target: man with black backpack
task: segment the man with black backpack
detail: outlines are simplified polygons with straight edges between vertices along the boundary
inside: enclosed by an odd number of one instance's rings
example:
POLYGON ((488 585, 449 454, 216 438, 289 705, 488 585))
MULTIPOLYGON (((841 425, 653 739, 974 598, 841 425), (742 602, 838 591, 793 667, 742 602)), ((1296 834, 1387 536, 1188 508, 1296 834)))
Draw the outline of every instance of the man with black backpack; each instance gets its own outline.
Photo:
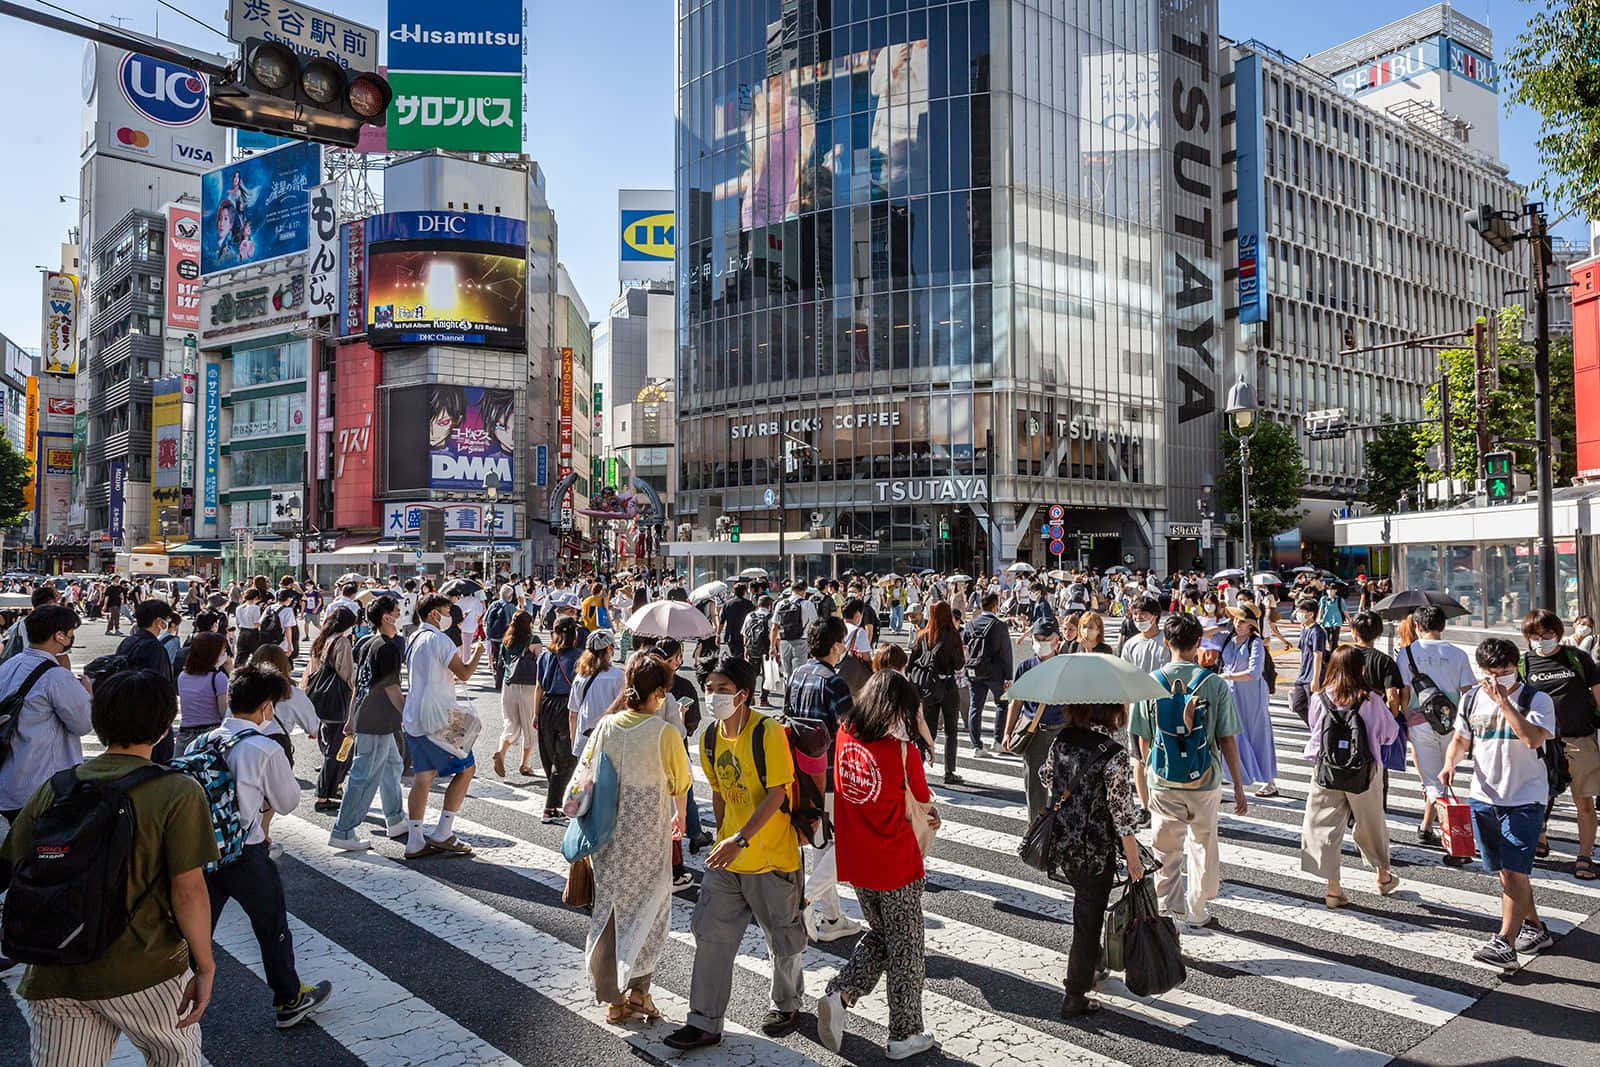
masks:
POLYGON ((744 657, 752 664, 756 673, 756 706, 765 707, 769 702, 769 695, 765 687, 763 661, 770 649, 772 627, 771 623, 773 600, 769 595, 763 594, 757 598, 755 609, 748 614, 741 628, 741 632, 745 653, 744 657))
POLYGON ((1168 615, 1161 627, 1172 660, 1151 675, 1172 697, 1135 704, 1128 727, 1146 764, 1153 825, 1152 849, 1157 860, 1156 889, 1163 912, 1197 930, 1214 921, 1206 905, 1220 890, 1218 829, 1221 789, 1220 764, 1225 757, 1233 790, 1235 814, 1246 815, 1248 806, 1236 741, 1241 725, 1231 691, 1221 677, 1198 665, 1197 656, 1202 637, 1200 620, 1185 611, 1168 615), (1187 892, 1179 874, 1187 854, 1187 892))
POLYGON ((0 848, 0 885, 8 886, 2 951, 29 964, 17 992, 29 1002, 33 1063, 53 1067, 83 1067, 107 1063, 119 1037, 126 1036, 151 1064, 197 1067, 201 1062, 200 1018, 210 1001, 215 972, 204 866, 219 856, 204 791, 195 782, 151 764, 151 747, 167 733, 176 712, 176 696, 167 675, 135 669, 107 677, 97 684, 92 711, 92 727, 107 751, 75 768, 59 772, 25 804, 0 848))
POLYGON ((72 672, 67 654, 73 646, 80 619, 71 608, 51 604, 36 609, 17 626, 26 633, 29 648, 0 664, 0 814, 14 823, 19 810, 50 777, 83 761, 80 738, 91 730, 90 694, 72 672))
POLYGON ((787 690, 793 672, 807 660, 806 636, 808 627, 818 618, 817 608, 806 596, 806 581, 796 578, 789 593, 776 603, 772 618, 770 655, 778 661, 780 674, 787 690))
POLYGON ((998 616, 999 594, 992 591, 984 594, 980 600, 981 612, 964 628, 965 670, 971 686, 971 702, 967 718, 967 730, 975 752, 984 753, 982 721, 984 706, 991 692, 995 698, 994 749, 1001 752, 1005 736, 1005 718, 1000 698, 1013 674, 1013 651, 1009 628, 998 616))
MULTIPOLYGON (((1597 875, 1592 856, 1596 835, 1596 795, 1600 793, 1600 748, 1595 731, 1600 724, 1600 669, 1589 655, 1573 646, 1560 644, 1564 629, 1561 619, 1552 611, 1537 608, 1524 618, 1521 630, 1530 647, 1520 661, 1519 674, 1529 687, 1550 696, 1555 708, 1557 738, 1546 745, 1545 758, 1552 768, 1554 789, 1546 807, 1545 822, 1561 789, 1569 786, 1576 810, 1578 843, 1573 875, 1581 881, 1594 881, 1597 875)), ((1546 836, 1541 834, 1540 855, 1549 852, 1546 836)))
POLYGON ((494 680, 494 691, 501 692, 503 688, 504 667, 500 655, 501 642, 517 610, 515 588, 507 583, 500 588, 499 597, 484 615, 483 626, 490 653, 494 680))

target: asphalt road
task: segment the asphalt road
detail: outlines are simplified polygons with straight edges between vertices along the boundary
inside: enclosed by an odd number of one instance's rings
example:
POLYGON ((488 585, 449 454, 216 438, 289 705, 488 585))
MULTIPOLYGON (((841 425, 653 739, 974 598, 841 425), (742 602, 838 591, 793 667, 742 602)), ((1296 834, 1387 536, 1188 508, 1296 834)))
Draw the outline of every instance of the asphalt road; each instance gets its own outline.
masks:
MULTIPOLYGON (((1569 876, 1575 832, 1570 804, 1558 805, 1551 835, 1555 853, 1534 876, 1539 907, 1563 940, 1551 954, 1507 981, 1469 955, 1498 925, 1498 888, 1482 871, 1447 869, 1413 837, 1422 802, 1414 775, 1396 775, 1389 808, 1399 893, 1382 899, 1347 841, 1344 880, 1354 906, 1334 913, 1323 908, 1321 883, 1298 869, 1299 824, 1310 769, 1300 757, 1305 729, 1279 700, 1273 706, 1282 798, 1252 802, 1247 817, 1223 817, 1223 888, 1214 929, 1183 936, 1189 980, 1160 999, 1135 998, 1113 977, 1098 989, 1109 1010, 1086 1022, 1064 1023, 1056 1015, 1070 932, 1070 890, 1044 881, 1014 855, 1026 821, 1019 761, 961 751, 962 788, 934 787, 945 823, 929 863, 924 1020, 944 1046, 920 1062, 990 1064, 1210 1064, 1242 1061, 1298 1065, 1501 1062, 1527 1055, 1554 1063, 1580 1063, 1583 1027, 1543 1028, 1531 1002, 1594 1006, 1574 951, 1594 952, 1593 933, 1565 934, 1600 914, 1600 888, 1569 876)), ((310 811, 310 785, 321 758, 308 738, 297 738, 296 770, 306 788, 302 808, 274 823, 302 977, 334 981, 335 999, 308 1023, 285 1033, 274 1029, 254 941, 241 913, 231 905, 219 928, 217 995, 202 1024, 206 1059, 213 1064, 618 1064, 678 1058, 660 1042, 684 1017, 694 949, 688 926, 696 889, 679 892, 673 905, 672 940, 655 975, 656 998, 668 1019, 655 1025, 608 1026, 588 992, 583 956, 588 917, 561 905, 560 828, 541 825, 542 778, 496 777, 489 762, 502 722, 486 668, 466 686, 485 718, 478 775, 455 829, 478 850, 474 858, 403 863, 401 843, 383 841, 376 811, 367 830, 381 837, 372 854, 344 854, 325 846, 332 817, 310 811)), ((809 1018, 798 1033, 775 1043, 759 1035, 769 976, 764 942, 753 926, 740 955, 728 1036, 720 1048, 681 1057, 702 1064, 879 1063, 888 1017, 882 987, 853 1009, 842 1057, 825 1051, 809 1018)), ((0 1063, 25 1063, 28 1031, 13 971, 4 976, 13 996, 0 1000, 0 1063)), ((853 946, 848 940, 808 949, 806 993, 816 996, 853 946)), ((115 643, 92 624, 79 633, 80 664, 115 643)), ((710 822, 709 791, 698 767, 696 793, 710 822)), ((139 1062, 124 1043, 118 1062, 139 1062)), ((846 912, 860 913, 846 890, 846 912)))

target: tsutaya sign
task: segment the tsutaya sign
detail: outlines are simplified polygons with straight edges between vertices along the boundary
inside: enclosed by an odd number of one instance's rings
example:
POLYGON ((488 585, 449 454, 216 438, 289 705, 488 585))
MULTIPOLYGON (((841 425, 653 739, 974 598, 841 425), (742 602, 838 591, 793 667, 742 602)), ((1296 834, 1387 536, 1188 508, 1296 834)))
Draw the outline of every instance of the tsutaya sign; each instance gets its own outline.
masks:
POLYGON ((984 478, 964 478, 899 480, 875 482, 876 501, 882 503, 924 502, 935 503, 963 503, 988 500, 984 478))

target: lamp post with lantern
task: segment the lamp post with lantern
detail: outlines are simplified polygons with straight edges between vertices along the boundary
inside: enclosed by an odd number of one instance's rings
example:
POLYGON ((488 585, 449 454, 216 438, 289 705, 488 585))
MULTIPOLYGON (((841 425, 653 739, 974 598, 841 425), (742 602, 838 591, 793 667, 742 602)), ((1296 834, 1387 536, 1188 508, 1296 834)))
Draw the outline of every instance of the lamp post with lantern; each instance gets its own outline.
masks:
POLYGON ((1231 430, 1239 442, 1241 483, 1241 521, 1244 546, 1244 584, 1248 589, 1253 563, 1250 517, 1250 442, 1256 427, 1258 405, 1254 389, 1241 375, 1229 392, 1225 410, 1231 430))

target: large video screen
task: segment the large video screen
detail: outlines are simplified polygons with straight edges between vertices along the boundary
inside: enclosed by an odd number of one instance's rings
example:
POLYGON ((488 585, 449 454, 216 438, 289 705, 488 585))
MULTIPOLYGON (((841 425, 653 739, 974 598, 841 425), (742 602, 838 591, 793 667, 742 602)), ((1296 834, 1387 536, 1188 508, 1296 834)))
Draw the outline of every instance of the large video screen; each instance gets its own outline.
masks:
POLYGON ((447 344, 522 349, 526 341, 526 259, 522 250, 505 249, 490 251, 373 244, 368 254, 367 341, 374 347, 447 344))
POLYGON ((516 426, 514 391, 437 383, 428 386, 429 488, 481 490, 484 476, 492 471, 500 477, 502 486, 513 485, 516 426))

